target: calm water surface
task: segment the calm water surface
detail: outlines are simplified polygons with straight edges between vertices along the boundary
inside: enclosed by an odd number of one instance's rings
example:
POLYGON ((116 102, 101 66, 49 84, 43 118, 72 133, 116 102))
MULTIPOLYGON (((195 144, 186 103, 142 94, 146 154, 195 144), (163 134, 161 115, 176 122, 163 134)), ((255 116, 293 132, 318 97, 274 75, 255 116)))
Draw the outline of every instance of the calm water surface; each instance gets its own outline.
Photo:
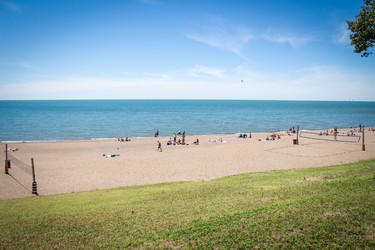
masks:
POLYGON ((322 129, 334 127, 356 127, 360 124, 367 126, 375 126, 375 102, 333 102, 311 101, 244 101, 202 100, 65 100, 63 101, 0 101, 0 141, 26 141, 79 139, 128 137, 145 137, 152 136, 155 130, 159 129, 161 135, 170 135, 179 130, 186 130, 187 134, 193 135, 244 132, 258 132, 284 130, 290 127, 299 125, 301 129, 322 129))

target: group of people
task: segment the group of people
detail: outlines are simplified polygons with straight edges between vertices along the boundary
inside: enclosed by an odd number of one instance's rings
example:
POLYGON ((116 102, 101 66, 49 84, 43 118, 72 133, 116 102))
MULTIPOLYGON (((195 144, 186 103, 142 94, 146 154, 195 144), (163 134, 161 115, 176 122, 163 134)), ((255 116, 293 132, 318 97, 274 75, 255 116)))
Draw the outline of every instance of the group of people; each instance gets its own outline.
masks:
MULTIPOLYGON (((354 129, 351 127, 350 131, 347 132, 347 136, 355 136, 355 132, 357 132, 357 131, 354 127, 354 129)), ((364 132, 364 128, 365 129, 363 125, 362 126, 360 123, 358 132, 362 132, 362 129, 364 132)), ((375 128, 373 127, 369 128, 368 127, 368 131, 373 132, 375 132, 375 128)))
POLYGON ((243 138, 244 139, 248 138, 252 138, 252 135, 250 131, 249 136, 247 133, 239 134, 239 138, 243 138))
MULTIPOLYGON (((178 133, 174 133, 173 139, 169 138, 167 145, 190 145, 185 142, 186 135, 185 131, 181 132, 181 131, 176 132, 178 133), (179 139, 178 136, 182 136, 179 139)), ((338 135, 337 128, 334 129, 330 130, 320 131, 319 135, 338 135)), ((266 140, 265 138, 266 141, 273 140, 277 140, 281 139, 281 135, 279 134, 272 133, 271 135, 267 135, 266 140)), ((252 133, 250 132, 248 133, 241 133, 239 134, 239 138, 243 138, 244 139, 248 138, 252 138, 252 133)), ((351 130, 347 132, 348 137, 349 136, 355 136, 356 129, 351 128, 351 130)), ((296 131, 294 127, 290 127, 289 130, 285 131, 288 135, 291 135, 291 133, 296 133, 296 131)), ((118 141, 125 142, 131 141, 131 139, 127 137, 123 138, 118 138, 118 141)), ((162 148, 161 143, 160 141, 156 141, 158 146, 157 151, 162 152, 162 148)), ((159 137, 159 130, 157 129, 154 133, 154 137, 159 137)), ((199 145, 199 139, 195 139, 197 140, 192 143, 195 145, 199 145)), ((360 133, 363 128, 364 130, 364 126, 360 125, 359 126, 359 131, 360 133)), ((368 129, 368 131, 375 131, 374 127, 368 129)), ((222 138, 221 139, 220 137, 219 142, 224 142, 222 138)), ((216 142, 216 140, 210 140, 210 142, 216 142)))
MULTIPOLYGON (((325 130, 327 131, 320 131, 319 133, 320 137, 322 135, 329 135, 334 134, 334 130, 329 130, 331 131, 325 130)), ((350 131, 353 133, 353 130, 350 131)))
POLYGON ((355 134, 353 130, 351 130, 347 132, 347 136, 355 136, 355 134))
POLYGON ((117 139, 119 140, 117 141, 123 142, 127 142, 131 141, 131 139, 127 137, 124 138, 122 137, 117 139))
MULTIPOLYGON (((183 132, 179 131, 176 133, 174 133, 173 139, 171 138, 170 137, 166 145, 188 145, 185 140, 186 136, 186 132, 184 130, 183 132), (178 136, 181 136, 181 138, 178 138, 178 136)), ((162 148, 161 143, 160 141, 157 141, 157 145, 158 145, 157 151, 162 152, 162 148)), ((158 137, 159 135, 159 131, 157 130, 154 134, 155 137, 158 137)), ((192 144, 199 145, 199 139, 198 139, 192 144)))
POLYGON ((173 138, 169 138, 169 142, 168 140, 167 145, 187 145, 185 141, 185 137, 186 135, 184 130, 181 134, 181 131, 178 131, 178 134, 174 133, 173 140, 171 139, 173 138), (177 140, 177 136, 182 136, 182 138, 178 138, 177 140))
MULTIPOLYGON (((354 133, 358 132, 362 132, 362 129, 364 132, 364 126, 360 124, 358 127, 358 131, 356 128, 350 127, 350 130, 345 134, 348 136, 353 136, 357 135, 354 133)), ((335 135, 335 133, 338 134, 337 128, 335 128, 331 130, 320 131, 319 134, 320 135, 335 135)), ((368 131, 375 131, 375 128, 373 127, 371 128, 369 128, 368 131)))
POLYGON ((279 134, 275 135, 277 134, 273 133, 269 136, 267 134, 266 140, 276 140, 277 138, 277 140, 281 139, 281 135, 279 134))
MULTIPOLYGON (((356 134, 354 132, 358 131, 354 128, 355 129, 350 128, 352 129, 348 132, 347 133, 348 136, 352 136, 356 134)), ((375 128, 373 127, 369 128, 368 127, 368 131, 371 132, 375 132, 375 128)), ((364 126, 362 126, 360 125, 358 132, 361 132, 362 128, 364 131, 364 126)))

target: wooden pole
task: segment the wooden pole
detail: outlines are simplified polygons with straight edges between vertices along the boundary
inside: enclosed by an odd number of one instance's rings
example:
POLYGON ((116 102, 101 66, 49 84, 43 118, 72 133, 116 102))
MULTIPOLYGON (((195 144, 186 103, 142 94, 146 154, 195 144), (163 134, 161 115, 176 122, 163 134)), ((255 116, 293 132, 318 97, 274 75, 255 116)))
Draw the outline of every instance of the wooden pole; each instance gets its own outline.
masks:
POLYGON ((364 132, 365 130, 363 124, 362 127, 362 151, 365 151, 365 145, 364 132))
POLYGON ((296 144, 299 145, 299 125, 297 125, 297 133, 296 144))
POLYGON ((37 190, 37 185, 35 175, 34 160, 35 159, 31 158, 32 174, 33 179, 32 186, 32 194, 37 195, 38 195, 37 190))
POLYGON ((9 174, 9 169, 8 171, 9 166, 8 157, 8 152, 7 148, 8 150, 8 146, 9 145, 5 144, 5 174, 9 174))

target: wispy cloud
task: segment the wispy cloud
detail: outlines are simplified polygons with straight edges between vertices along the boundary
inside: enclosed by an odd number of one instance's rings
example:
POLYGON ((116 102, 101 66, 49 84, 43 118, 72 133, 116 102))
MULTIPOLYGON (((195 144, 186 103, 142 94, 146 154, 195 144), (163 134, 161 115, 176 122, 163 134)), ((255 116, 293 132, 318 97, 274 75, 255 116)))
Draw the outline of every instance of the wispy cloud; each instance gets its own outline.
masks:
POLYGON ((313 40, 313 38, 311 37, 307 37, 292 35, 282 34, 278 32, 272 31, 268 31, 259 36, 261 37, 260 38, 270 42, 282 44, 286 43, 287 44, 288 44, 294 48, 296 48, 298 46, 306 43, 313 40))
POLYGON ((334 36, 333 39, 334 42, 340 44, 350 44, 350 29, 349 31, 347 23, 343 23, 339 26, 338 30, 334 36))
POLYGON ((246 61, 250 61, 248 57, 244 52, 246 47, 250 45, 251 41, 257 41, 261 40, 273 43, 283 44, 287 44, 294 48, 309 42, 313 40, 314 37, 289 34, 271 30, 257 32, 249 28, 238 25, 233 25, 221 22, 217 22, 199 32, 191 32, 185 35, 187 38, 207 45, 216 48, 232 52, 246 61))
POLYGON ((253 34, 248 30, 242 27, 237 27, 231 26, 226 28, 217 26, 215 27, 211 27, 200 33, 187 33, 186 37, 193 40, 213 47, 232 52, 248 62, 248 58, 242 53, 243 49, 250 40, 254 38, 253 34))
POLYGON ((17 5, 9 1, 0 1, 0 6, 1 6, 6 9, 11 11, 19 13, 20 12, 22 12, 22 9, 17 5))
POLYGON ((197 65, 185 71, 186 72, 185 74, 189 76, 196 77, 212 77, 218 79, 226 79, 225 75, 225 70, 217 68, 212 67, 208 67, 199 65, 197 65))

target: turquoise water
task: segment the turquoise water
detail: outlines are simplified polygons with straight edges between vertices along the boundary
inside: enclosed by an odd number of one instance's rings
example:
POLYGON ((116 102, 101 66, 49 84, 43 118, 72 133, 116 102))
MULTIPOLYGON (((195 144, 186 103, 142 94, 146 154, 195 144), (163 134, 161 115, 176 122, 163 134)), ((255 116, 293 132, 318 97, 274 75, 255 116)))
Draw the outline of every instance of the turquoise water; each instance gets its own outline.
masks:
POLYGON ((0 141, 23 141, 64 140, 79 139, 128 137, 149 137, 158 129, 161 136, 168 136, 180 130, 192 135, 246 132, 258 132, 284 130, 290 127, 299 125, 301 129, 321 129, 335 127, 356 127, 360 124, 367 126, 375 126, 375 102, 333 102, 311 101, 239 101, 207 100, 70 100, 62 101, 0 101, 0 141))

